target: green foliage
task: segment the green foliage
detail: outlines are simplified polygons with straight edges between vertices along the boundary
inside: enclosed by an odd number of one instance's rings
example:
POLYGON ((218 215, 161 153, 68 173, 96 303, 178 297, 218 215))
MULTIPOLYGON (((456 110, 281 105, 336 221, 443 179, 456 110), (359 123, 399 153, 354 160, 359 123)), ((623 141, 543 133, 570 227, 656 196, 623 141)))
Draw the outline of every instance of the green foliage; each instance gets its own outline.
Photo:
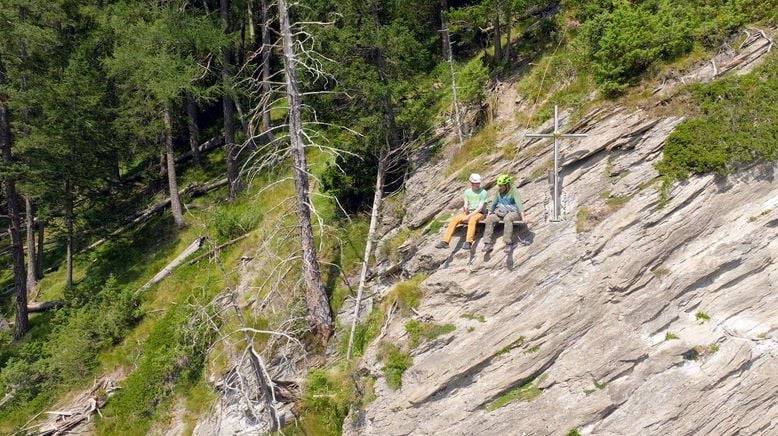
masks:
POLYGON ((665 340, 668 341, 673 340, 680 339, 680 337, 674 333, 669 331, 667 331, 665 336, 665 340))
POLYGON ((179 305, 170 309, 154 327, 143 345, 142 354, 136 368, 122 383, 122 389, 113 396, 103 412, 105 418, 98 421, 97 429, 99 434, 145 434, 158 410, 160 404, 168 399, 177 383, 194 386, 202 372, 206 351, 213 339, 210 327, 205 323, 197 323, 189 322, 193 310, 185 305, 179 305))
POLYGON ((778 107, 772 103, 778 99, 778 57, 771 55, 763 65, 750 74, 730 77, 706 84, 694 85, 689 88, 693 104, 699 107, 699 115, 678 125, 665 142, 663 160, 656 166, 668 185, 672 180, 685 178, 692 174, 703 174, 707 173, 728 174, 736 165, 762 161, 770 161, 778 158, 778 125, 774 121, 778 116, 778 107))
MULTIPOLYGON (((362 356, 368 346, 379 333, 384 319, 384 312, 377 308, 374 309, 363 322, 358 323, 355 328, 352 353, 350 354, 355 358, 362 356)), ((345 334, 339 348, 340 355, 345 356, 347 353, 349 334, 345 334)))
POLYGON ((387 385, 392 389, 396 390, 400 388, 402 383, 402 375, 413 363, 412 358, 395 345, 388 342, 382 342, 379 346, 377 357, 383 364, 382 371, 385 377, 387 385))
POLYGON ((407 280, 397 283, 387 295, 382 304, 384 310, 396 302, 399 310, 401 314, 406 315, 410 314, 412 308, 417 308, 421 302, 423 295, 423 291, 419 284, 427 277, 421 273, 407 280))
POLYGON ((541 394, 541 390, 536 386, 536 380, 532 380, 522 385, 508 391, 496 398, 484 407, 488 413, 516 401, 530 401, 532 400, 541 394))
POLYGON ((581 435, 577 428, 571 428, 566 434, 566 436, 581 436, 581 435))
POLYGON ((589 62, 595 80, 606 95, 615 95, 623 91, 658 63, 671 60, 692 50, 695 44, 711 48, 718 46, 727 37, 744 24, 775 15, 767 0, 752 2, 744 0, 729 0, 701 3, 690 0, 673 1, 665 0, 650 0, 637 2, 590 2, 568 1, 568 5, 577 8, 577 18, 584 21, 574 45, 580 46, 585 54, 578 62, 584 69, 589 62))
POLYGON ((414 319, 410 319, 404 325, 405 329, 409 337, 409 345, 410 349, 415 349, 424 341, 430 341, 440 336, 454 331, 457 328, 452 324, 440 324, 429 322, 422 322, 414 319))
POLYGON ((703 312, 697 312, 695 315, 696 320, 701 321, 708 321, 710 320, 710 316, 703 312))
POLYGON ((465 104, 480 104, 484 98, 484 89, 489 79, 489 72, 484 63, 481 56, 476 56, 463 65, 457 70, 457 84, 458 98, 465 104))
POLYGON ((249 202, 245 202, 238 206, 220 208, 213 216, 213 226, 220 240, 225 241, 241 236, 256 228, 262 219, 262 214, 257 207, 249 202))
POLYGON ((522 335, 519 338, 497 352, 496 355, 501 355, 509 353, 512 349, 520 346, 524 344, 525 339, 522 335))
MULTIPOLYGON (((497 128, 494 124, 490 124, 483 129, 467 141, 455 152, 450 165, 446 170, 446 175, 450 175, 455 171, 467 165, 471 165, 481 156, 489 152, 496 145, 496 138, 497 128)), ((466 180, 472 169, 468 169, 461 172, 466 180)))
POLYGON ((586 223, 589 216, 589 210, 586 206, 581 206, 578 210, 576 214, 576 222, 575 224, 576 232, 579 233, 586 231, 586 223))
POLYGON ((343 374, 342 370, 334 369, 327 371, 319 369, 313 369, 308 372, 304 385, 304 392, 301 403, 302 415, 298 422, 303 434, 310 435, 341 435, 343 423, 349 411, 350 405, 354 402, 356 394, 347 376, 343 374))
POLYGON ((710 353, 716 353, 719 349, 719 345, 715 343, 709 345, 708 349, 710 353))

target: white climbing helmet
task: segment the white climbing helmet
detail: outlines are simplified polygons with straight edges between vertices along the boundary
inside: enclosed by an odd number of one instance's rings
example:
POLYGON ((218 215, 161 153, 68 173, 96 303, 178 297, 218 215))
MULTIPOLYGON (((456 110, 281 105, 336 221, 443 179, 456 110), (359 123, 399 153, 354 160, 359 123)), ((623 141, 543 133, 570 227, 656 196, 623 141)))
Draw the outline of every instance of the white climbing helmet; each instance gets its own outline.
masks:
POLYGON ((481 183, 481 177, 480 175, 476 173, 472 173, 469 177, 469 182, 472 183, 481 183))

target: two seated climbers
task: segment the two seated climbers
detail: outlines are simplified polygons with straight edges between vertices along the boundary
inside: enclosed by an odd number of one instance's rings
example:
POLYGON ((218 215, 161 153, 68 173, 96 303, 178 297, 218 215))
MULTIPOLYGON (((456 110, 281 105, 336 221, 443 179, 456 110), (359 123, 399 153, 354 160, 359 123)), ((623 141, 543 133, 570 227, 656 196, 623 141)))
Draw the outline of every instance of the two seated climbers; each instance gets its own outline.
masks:
POLYGON ((515 220, 520 220, 527 223, 522 202, 515 187, 511 186, 512 178, 506 174, 499 175, 496 182, 498 189, 487 213, 487 191, 481 187, 481 178, 479 174, 472 173, 469 178, 470 186, 464 193, 464 204, 461 212, 454 215, 450 220, 447 228, 442 239, 435 247, 440 248, 447 248, 457 226, 461 223, 467 223, 466 241, 463 246, 464 249, 470 249, 475 239, 476 226, 478 222, 485 218, 486 227, 484 237, 485 241, 483 251, 489 253, 493 248, 493 233, 495 224, 501 221, 505 224, 503 238, 506 244, 505 250, 509 251, 514 245, 512 240, 513 226, 515 220))

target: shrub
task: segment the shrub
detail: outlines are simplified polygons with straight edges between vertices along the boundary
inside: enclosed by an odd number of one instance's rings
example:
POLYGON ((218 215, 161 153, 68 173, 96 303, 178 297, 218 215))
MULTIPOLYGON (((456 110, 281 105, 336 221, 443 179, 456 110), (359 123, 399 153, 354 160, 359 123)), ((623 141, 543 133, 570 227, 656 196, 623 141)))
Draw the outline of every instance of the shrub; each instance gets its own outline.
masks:
POLYGON ((428 322, 421 322, 417 320, 409 320, 404 325, 405 329, 409 336, 409 348, 414 349, 425 340, 430 341, 440 336, 454 331, 457 328, 452 324, 440 324, 428 322))
POLYGON ((489 412, 505 406, 510 403, 516 401, 531 401, 542 393, 536 385, 534 379, 520 386, 510 390, 496 398, 496 399, 486 405, 485 410, 489 412))
POLYGON ((778 59, 773 55, 765 64, 750 74, 728 78, 707 84, 696 85, 689 88, 693 103, 701 108, 698 118, 688 120, 678 125, 665 142, 663 158, 657 167, 666 185, 677 179, 683 179, 693 174, 713 173, 723 175, 729 173, 735 165, 774 160, 778 157, 778 126, 775 122, 778 117, 778 107, 772 103, 778 100, 778 59))
POLYGON ((410 313, 412 308, 417 308, 421 302, 423 292, 420 287, 420 283, 427 277, 424 275, 416 275, 410 279, 397 283, 387 295, 382 305, 385 310, 397 301, 398 308, 402 314, 407 315, 410 313))
POLYGON ((402 384, 402 376, 407 369, 412 365, 412 358, 395 345, 387 342, 384 342, 379 345, 378 357, 384 364, 382 371, 385 377, 387 385, 392 389, 396 390, 400 388, 402 384))

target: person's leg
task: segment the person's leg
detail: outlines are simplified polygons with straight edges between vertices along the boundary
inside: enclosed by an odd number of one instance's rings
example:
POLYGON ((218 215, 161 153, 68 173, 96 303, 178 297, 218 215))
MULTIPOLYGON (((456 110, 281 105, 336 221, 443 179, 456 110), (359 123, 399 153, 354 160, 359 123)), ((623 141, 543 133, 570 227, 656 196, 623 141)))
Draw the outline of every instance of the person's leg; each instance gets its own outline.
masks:
POLYGON ((486 220, 485 226, 485 230, 483 239, 486 244, 490 244, 493 243, 493 234, 496 223, 500 222, 501 218, 500 218, 495 214, 491 214, 486 220))
POLYGON ((458 213, 452 217, 444 234, 442 241, 448 244, 453 235, 454 232, 457 226, 466 216, 464 213, 458 213))
POLYGON ((513 221, 518 220, 520 216, 518 212, 512 212, 505 215, 504 220, 504 228, 503 239, 506 244, 512 244, 512 237, 514 228, 513 221))
POLYGON ((469 219, 467 227, 467 231, 466 242, 473 243, 475 238, 475 234, 478 221, 482 219, 483 215, 480 213, 476 213, 469 219))

